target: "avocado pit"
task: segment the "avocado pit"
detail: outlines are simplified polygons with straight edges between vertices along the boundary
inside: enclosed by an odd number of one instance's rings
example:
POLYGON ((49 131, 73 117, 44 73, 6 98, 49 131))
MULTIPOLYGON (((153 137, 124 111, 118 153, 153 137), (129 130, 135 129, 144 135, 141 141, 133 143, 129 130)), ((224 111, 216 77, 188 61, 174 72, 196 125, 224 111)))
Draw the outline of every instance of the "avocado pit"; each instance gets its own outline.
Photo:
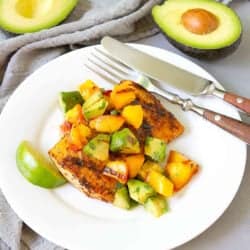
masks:
POLYGON ((199 8, 195 8, 197 9, 190 9, 183 13, 181 20, 182 23, 187 30, 195 34, 201 35, 208 34, 214 31, 218 28, 219 24, 219 20, 218 19, 214 14, 209 11, 199 8))

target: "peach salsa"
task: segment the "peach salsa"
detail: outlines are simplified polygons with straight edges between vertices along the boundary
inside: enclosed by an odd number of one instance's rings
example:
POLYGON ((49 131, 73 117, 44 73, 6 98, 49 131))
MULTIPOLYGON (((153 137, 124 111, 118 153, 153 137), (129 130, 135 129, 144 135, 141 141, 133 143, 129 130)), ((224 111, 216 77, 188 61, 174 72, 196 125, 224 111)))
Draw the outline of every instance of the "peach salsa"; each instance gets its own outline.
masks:
POLYGON ((156 97, 139 85, 129 80, 122 81, 111 90, 105 90, 99 87, 90 79, 79 85, 78 90, 59 93, 59 103, 64 115, 64 121, 60 127, 62 138, 50 149, 48 153, 52 162, 50 162, 39 154, 28 142, 22 142, 19 146, 17 152, 17 165, 22 174, 33 184, 48 188, 52 188, 64 184, 66 180, 88 196, 93 198, 112 203, 119 208, 130 209, 137 205, 141 205, 152 214, 157 217, 162 215, 168 210, 167 199, 186 186, 199 169, 199 165, 183 154, 174 150, 168 150, 167 145, 183 133, 184 127, 160 102, 156 97), (28 160, 32 157, 33 161, 28 160))

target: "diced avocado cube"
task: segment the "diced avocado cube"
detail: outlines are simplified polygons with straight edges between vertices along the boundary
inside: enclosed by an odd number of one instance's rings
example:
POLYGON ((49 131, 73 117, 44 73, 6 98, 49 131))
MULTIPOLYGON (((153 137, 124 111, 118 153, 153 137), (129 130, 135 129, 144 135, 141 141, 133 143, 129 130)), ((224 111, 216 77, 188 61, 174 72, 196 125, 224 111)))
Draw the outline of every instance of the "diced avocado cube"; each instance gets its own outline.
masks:
POLYGON ((160 195, 154 195, 156 196, 149 197, 146 201, 144 205, 144 208, 154 216, 156 217, 160 217, 162 215, 167 212, 168 208, 166 198, 160 195))
POLYGON ((88 155, 101 161, 105 161, 108 160, 109 154, 109 146, 110 136, 105 134, 99 134, 88 142, 88 144, 83 148, 83 152, 88 155))
POLYGON ((87 108, 83 108, 83 113, 85 118, 88 120, 92 119, 101 115, 104 113, 108 105, 108 103, 104 98, 102 99, 101 99, 91 106, 87 108))
POLYGON ((124 186, 120 188, 116 191, 113 203, 114 205, 120 208, 126 209, 130 209, 131 207, 131 198, 129 197, 129 193, 127 188, 128 187, 124 186))
POLYGON ((163 141, 157 138, 151 137, 147 137, 145 143, 144 151, 145 155, 149 156, 151 159, 157 162, 163 162, 166 156, 166 143, 163 141))
POLYGON ((86 101, 83 105, 83 110, 85 110, 89 108, 99 101, 101 99, 103 99, 103 95, 101 91, 97 91, 93 93, 86 101))
POLYGON ((132 209, 136 208, 139 204, 139 203, 132 199, 131 200, 130 209, 132 209))
POLYGON ((76 104, 78 104, 82 105, 84 101, 80 93, 81 92, 75 91, 71 91, 69 92, 60 92, 59 97, 59 103, 64 113, 65 113, 69 110, 73 108, 76 104))
POLYGON ((146 178, 148 174, 151 170, 158 171, 156 172, 163 173, 164 171, 164 170, 158 163, 148 160, 142 165, 142 166, 139 172, 138 173, 138 178, 144 181, 146 178))
POLYGON ((140 147, 139 142, 135 136, 128 128, 125 128, 121 130, 114 133, 111 138, 110 150, 113 152, 119 152, 127 154, 133 154, 140 153, 140 147))
POLYGON ((154 190, 151 186, 146 183, 139 180, 134 179, 130 179, 127 184, 128 185, 129 193, 130 197, 134 200, 141 204, 144 204, 148 198, 155 195, 156 194, 154 190))

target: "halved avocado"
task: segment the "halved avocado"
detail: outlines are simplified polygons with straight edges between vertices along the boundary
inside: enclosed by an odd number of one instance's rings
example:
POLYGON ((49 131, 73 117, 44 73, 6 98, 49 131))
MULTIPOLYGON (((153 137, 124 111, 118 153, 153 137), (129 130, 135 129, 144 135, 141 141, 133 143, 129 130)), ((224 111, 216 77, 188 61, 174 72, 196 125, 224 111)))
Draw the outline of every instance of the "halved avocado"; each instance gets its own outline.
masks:
POLYGON ((35 32, 40 30, 49 28, 56 25, 64 20, 69 14, 77 4, 78 0, 14 0, 0 0, 0 27, 10 32, 17 33, 26 33, 35 32))
POLYGON ((236 50, 239 45, 241 40, 242 28, 241 22, 238 16, 232 9, 221 3, 219 3, 213 0, 168 0, 162 5, 155 6, 152 11, 153 18, 155 22, 173 45, 182 51, 192 56, 200 58, 213 59, 218 57, 225 56, 236 50))

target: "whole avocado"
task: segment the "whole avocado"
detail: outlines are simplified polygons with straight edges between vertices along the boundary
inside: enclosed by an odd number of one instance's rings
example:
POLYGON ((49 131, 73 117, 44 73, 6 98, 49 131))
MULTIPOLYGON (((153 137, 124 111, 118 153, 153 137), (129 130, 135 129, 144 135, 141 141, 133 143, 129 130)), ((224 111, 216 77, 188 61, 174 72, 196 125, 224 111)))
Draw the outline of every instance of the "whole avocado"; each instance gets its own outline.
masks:
POLYGON ((229 55, 237 49, 241 41, 242 31, 242 25, 240 20, 236 13, 229 7, 223 4, 213 0, 169 0, 160 5, 155 6, 152 10, 152 14, 154 21, 169 41, 176 47, 185 53, 195 57, 206 59, 213 59, 229 55))

